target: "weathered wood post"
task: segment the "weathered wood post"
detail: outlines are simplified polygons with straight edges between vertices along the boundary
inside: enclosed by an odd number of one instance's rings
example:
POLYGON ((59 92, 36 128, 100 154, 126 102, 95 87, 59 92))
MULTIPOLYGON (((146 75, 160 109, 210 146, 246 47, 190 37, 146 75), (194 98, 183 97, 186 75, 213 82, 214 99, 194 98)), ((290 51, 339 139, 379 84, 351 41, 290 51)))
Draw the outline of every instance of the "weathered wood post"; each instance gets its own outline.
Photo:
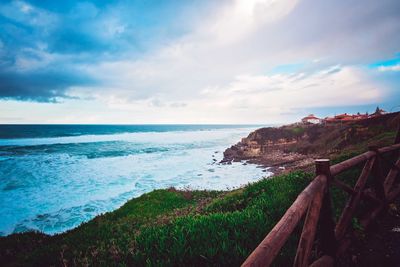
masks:
POLYGON ((327 183, 321 209, 319 223, 320 227, 319 229, 320 245, 320 249, 323 255, 327 255, 335 258, 336 253, 337 249, 337 243, 334 232, 335 224, 333 217, 332 206, 331 202, 330 189, 329 189, 332 178, 330 171, 330 159, 318 159, 315 161, 316 171, 316 175, 325 175, 327 178, 327 183))
POLYGON ((395 139, 394 144, 396 144, 400 143, 400 123, 399 123, 396 136, 395 139))
POLYGON ((377 146, 371 146, 370 145, 369 150, 375 152, 376 154, 375 158, 375 162, 372 168, 373 180, 374 185, 377 197, 383 201, 384 202, 386 202, 386 199, 384 187, 384 182, 385 177, 383 176, 381 162, 381 157, 379 153, 378 148, 377 146))
POLYGON ((317 176, 320 175, 326 175, 329 179, 331 175, 330 172, 330 160, 328 159, 316 159, 315 162, 315 171, 317 176))
MULTIPOLYGON (((394 159, 394 163, 390 169, 385 179, 384 184, 384 188, 386 197, 389 198, 389 194, 395 181, 398 176, 400 163, 399 154, 400 156, 399 150, 396 150, 392 152, 392 158, 394 159)), ((394 142, 394 144, 399 144, 400 142, 400 122, 399 124, 396 136, 394 142)))
POLYGON ((319 219, 320 212, 327 185, 328 176, 322 175, 314 179, 320 178, 323 183, 321 188, 316 192, 314 197, 309 205, 302 232, 299 242, 293 266, 298 267, 304 267, 309 266, 309 261, 312 250, 316 232, 319 219))
POLYGON ((343 244, 342 245, 341 249, 344 249, 346 245, 342 241, 346 234, 346 232, 351 225, 351 221, 358 206, 362 198, 363 193, 369 176, 372 169, 375 163, 376 157, 373 157, 366 162, 356 183, 353 189, 354 192, 346 203, 342 213, 337 223, 335 230, 336 239, 343 244))

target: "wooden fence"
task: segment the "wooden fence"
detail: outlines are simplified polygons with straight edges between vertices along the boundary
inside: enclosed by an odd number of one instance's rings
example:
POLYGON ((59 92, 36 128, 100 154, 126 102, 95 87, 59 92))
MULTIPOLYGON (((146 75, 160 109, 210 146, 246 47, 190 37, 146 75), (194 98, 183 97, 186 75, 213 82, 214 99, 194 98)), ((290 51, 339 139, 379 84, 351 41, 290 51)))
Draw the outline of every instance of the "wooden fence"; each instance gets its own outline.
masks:
POLYGON ((371 147, 369 151, 357 156, 332 166, 327 158, 315 160, 316 176, 310 184, 299 194, 297 198, 281 219, 241 266, 269 266, 273 261, 302 218, 306 214, 303 227, 294 261, 294 266, 309 266, 311 253, 313 249, 315 238, 318 230, 318 251, 320 251, 320 258, 313 262, 310 266, 333 266, 336 258, 343 254, 349 246, 351 241, 352 221, 361 202, 366 202, 368 209, 361 218, 357 218, 361 225, 365 228, 382 212, 386 209, 387 205, 395 199, 400 193, 400 184, 397 178, 400 171, 400 161, 399 157, 400 143, 400 126, 394 144, 383 148, 371 147), (330 188, 333 184, 347 193, 349 198, 337 222, 335 224, 331 203, 330 188), (354 188, 335 178, 335 176, 365 162, 364 166, 354 188), (389 170, 385 178, 382 168, 382 163, 390 164, 389 170), (395 160, 386 160, 387 156, 395 160), (367 188, 368 179, 371 186, 367 188))

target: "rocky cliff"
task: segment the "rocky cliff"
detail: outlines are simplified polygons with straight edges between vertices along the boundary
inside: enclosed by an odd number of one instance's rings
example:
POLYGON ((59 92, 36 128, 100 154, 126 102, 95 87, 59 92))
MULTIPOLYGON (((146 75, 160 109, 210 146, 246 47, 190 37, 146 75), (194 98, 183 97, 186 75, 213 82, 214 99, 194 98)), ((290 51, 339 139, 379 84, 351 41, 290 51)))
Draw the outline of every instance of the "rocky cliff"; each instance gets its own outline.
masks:
POLYGON ((298 167, 305 166, 312 162, 314 158, 321 157, 329 157, 350 150, 363 150, 367 149, 369 145, 385 145, 392 142, 397 128, 400 122, 400 113, 396 112, 373 118, 351 122, 325 125, 321 124, 314 125, 297 123, 276 128, 271 127, 258 129, 252 132, 238 143, 227 149, 224 153, 224 158, 221 163, 228 163, 235 161, 247 160, 251 162, 273 167, 288 167, 293 166, 298 167))

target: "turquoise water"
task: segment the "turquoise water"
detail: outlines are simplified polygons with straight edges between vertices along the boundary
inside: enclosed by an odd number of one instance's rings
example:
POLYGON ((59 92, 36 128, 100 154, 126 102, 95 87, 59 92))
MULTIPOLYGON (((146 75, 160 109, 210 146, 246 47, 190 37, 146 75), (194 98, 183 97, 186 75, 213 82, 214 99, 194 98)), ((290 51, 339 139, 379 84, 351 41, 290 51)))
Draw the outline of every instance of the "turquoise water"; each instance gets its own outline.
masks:
POLYGON ((0 223, 0 235, 7 235, 11 233, 36 230, 51 234, 59 233, 75 227, 99 214, 116 209, 131 198, 156 189, 170 187, 200 189, 231 189, 260 179, 271 174, 266 170, 250 164, 236 163, 229 165, 218 164, 224 150, 258 127, 252 126, 216 125, 0 125, 0 212, 2 216, 0 223))
POLYGON ((61 125, 0 125, 0 139, 15 138, 34 138, 59 137, 89 135, 101 135, 125 133, 148 132, 162 132, 185 131, 196 131, 209 130, 242 128, 248 127, 253 128, 258 126, 256 125, 189 125, 191 124, 175 125, 168 124, 162 125, 154 125, 150 124, 142 125, 73 125, 69 124, 61 125))

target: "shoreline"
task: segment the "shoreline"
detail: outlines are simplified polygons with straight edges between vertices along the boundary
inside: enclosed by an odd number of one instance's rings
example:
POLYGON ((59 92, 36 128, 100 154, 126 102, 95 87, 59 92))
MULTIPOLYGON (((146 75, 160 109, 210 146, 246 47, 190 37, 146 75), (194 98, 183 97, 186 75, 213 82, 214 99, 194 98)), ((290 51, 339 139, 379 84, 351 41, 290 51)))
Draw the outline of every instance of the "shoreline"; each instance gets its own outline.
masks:
MULTIPOLYGON (((278 221, 313 177, 313 172, 298 171, 299 166, 305 169, 313 167, 311 155, 320 155, 316 151, 325 152, 333 160, 338 160, 335 155, 343 154, 341 160, 349 158, 347 153, 357 153, 360 149, 365 150, 370 143, 393 143, 393 134, 389 122, 387 127, 378 127, 382 133, 377 133, 376 137, 354 142, 348 135, 346 140, 342 135, 354 127, 336 129, 332 143, 343 145, 341 151, 326 151, 331 143, 321 147, 319 142, 306 144, 311 150, 302 151, 304 139, 300 137, 297 142, 289 142, 280 138, 276 141, 265 144, 277 130, 293 132, 293 128, 262 128, 251 133, 239 143, 226 150, 243 153, 231 160, 243 164, 258 164, 273 172, 270 177, 253 182, 236 189, 224 191, 208 190, 178 190, 174 188, 155 190, 136 198, 132 198, 116 210, 100 215, 76 228, 54 236, 31 232, 0 237, 0 261, 13 266, 26 265, 33 262, 39 265, 60 265, 74 262, 80 265, 111 265, 115 264, 141 266, 146 265, 149 261, 155 265, 161 263, 176 265, 200 265, 214 264, 234 266, 240 265, 278 221), (296 153, 308 158, 297 157, 292 148, 300 149, 296 153), (269 153, 272 147, 277 154, 269 153), (347 143, 338 143, 339 139, 347 143)), ((288 252, 275 260, 286 267, 288 260, 292 255, 288 252)), ((326 133, 319 127, 307 127, 305 133, 326 133)), ((362 137, 368 137, 368 132, 363 131, 361 136, 358 132, 353 136, 357 141, 362 137)), ((295 249, 297 245, 289 241, 288 250, 295 249)), ((341 197, 336 196, 333 201, 340 203, 341 197)))
POLYGON ((19 233, 0 238, 0 261, 8 266, 23 266, 32 263, 43 266, 67 264, 73 262, 79 265, 100 265, 107 266, 119 263, 130 266, 145 266, 150 258, 153 263, 168 262, 187 266, 199 264, 207 265, 208 260, 225 265, 236 266, 244 261, 244 256, 251 252, 265 232, 271 228, 281 212, 285 210, 309 181, 311 175, 298 172, 283 176, 277 176, 273 179, 263 179, 234 190, 224 191, 184 191, 171 188, 156 190, 130 200, 117 210, 100 215, 76 228, 61 234, 51 236, 36 232, 19 233), (273 215, 259 213, 259 209, 278 209, 280 213, 273 215), (189 248, 191 252, 184 255, 180 252, 189 248), (265 193, 271 188, 282 190, 265 193), (239 246, 244 253, 234 250, 239 246), (184 263, 180 262, 179 254, 183 257, 184 263), (234 240, 230 238, 231 234, 237 236, 234 240), (237 228, 238 224, 247 226, 237 228), (249 228, 252 236, 249 240, 249 228), (222 248, 221 244, 229 244, 222 248), (266 196, 268 201, 262 201, 266 196), (262 219, 268 215, 268 220, 262 219), (185 239, 189 238, 188 244, 185 239))
MULTIPOLYGON (((219 192, 220 195, 224 195, 233 191, 240 190, 244 188, 249 184, 255 183, 261 180, 265 179, 269 179, 277 174, 271 171, 270 167, 264 165, 251 163, 245 159, 241 161, 235 162, 238 166, 243 165, 254 164, 256 169, 261 169, 261 174, 256 178, 248 179, 248 181, 238 185, 228 186, 221 188, 205 188, 194 185, 192 186, 185 185, 177 186, 173 186, 162 188, 155 188, 149 191, 136 196, 129 197, 121 204, 117 207, 113 209, 99 213, 89 220, 83 221, 79 224, 71 228, 67 228, 63 231, 49 232, 43 231, 39 229, 31 228, 27 228, 23 231, 13 231, 8 233, 4 235, 0 235, 0 238, 15 235, 27 233, 36 233, 50 237, 58 236, 63 235, 78 228, 82 225, 86 224, 105 214, 112 213, 117 211, 126 204, 131 201, 139 198, 146 194, 150 194, 156 191, 161 190, 173 191, 181 193, 186 194, 201 192, 219 192)), ((225 165, 218 162, 215 162, 213 166, 218 165, 225 165)))
POLYGON ((400 121, 400 112, 395 112, 382 115, 377 117, 345 123, 329 124, 296 123, 277 127, 268 127, 260 128, 250 133, 239 142, 226 149, 221 163, 226 164, 243 160, 251 164, 255 164, 267 167, 275 174, 287 173, 294 170, 302 170, 309 171, 313 169, 314 159, 321 158, 333 158, 341 154, 367 150, 369 146, 373 145, 380 146, 393 140, 396 127, 400 121))
POLYGON ((112 142, 108 142, 108 138, 100 138, 102 142, 83 142, 77 140, 61 145, 58 141, 45 144, 41 141, 37 144, 25 143, 20 146, 3 148, 3 159, 7 156, 0 169, 3 175, 3 188, 0 195, 5 201, 2 210, 5 215, 1 223, 2 235, 34 229, 52 234, 67 230, 102 213, 114 210, 133 197, 161 188, 175 187, 180 188, 189 187, 195 189, 226 190, 246 184, 267 175, 255 166, 242 166, 240 162, 232 166, 215 166, 221 160, 223 151, 229 146, 254 129, 239 129, 235 128, 209 131, 166 132, 159 135, 144 133, 139 141, 137 135, 115 142, 118 137, 112 137, 112 142), (40 196, 46 191, 46 199, 40 196))

